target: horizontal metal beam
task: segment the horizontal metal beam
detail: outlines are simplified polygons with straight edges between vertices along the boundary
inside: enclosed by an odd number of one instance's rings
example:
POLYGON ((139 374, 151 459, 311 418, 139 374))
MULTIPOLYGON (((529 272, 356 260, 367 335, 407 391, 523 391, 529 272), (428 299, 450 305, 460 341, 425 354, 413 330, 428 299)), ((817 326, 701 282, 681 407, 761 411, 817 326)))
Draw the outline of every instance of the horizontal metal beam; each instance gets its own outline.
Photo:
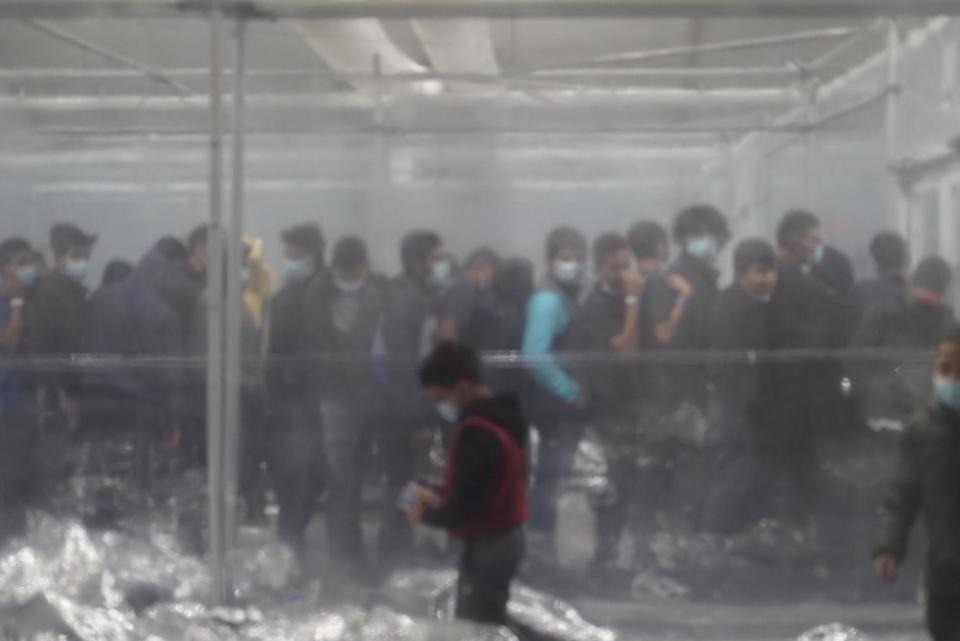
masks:
MULTIPOLYGON (((247 16, 254 19, 327 20, 374 18, 385 19, 440 19, 473 18, 515 19, 528 18, 591 18, 698 17, 735 18, 756 17, 811 18, 860 18, 885 16, 960 16, 960 3, 955 0, 457 0, 369 0, 363 3, 352 0, 331 0, 323 2, 308 0, 280 0, 256 2, 224 0, 224 9, 227 14, 247 16)), ((0 3, 0 18, 84 19, 89 18, 161 18, 182 17, 185 13, 206 14, 210 0, 153 1, 99 0, 5 0, 0 3)))
POLYGON ((847 28, 830 28, 810 31, 781 33, 759 37, 643 50, 594 57, 580 61, 566 61, 533 71, 560 69, 572 69, 580 67, 606 63, 638 63, 667 58, 673 58, 695 54, 730 52, 761 48, 779 47, 789 44, 841 38, 856 34, 859 30, 847 28))
POLYGON ((86 40, 75 34, 43 21, 30 19, 23 22, 38 31, 56 39, 71 45, 82 51, 90 53, 110 62, 116 63, 136 71, 142 76, 152 81, 172 87, 183 95, 188 96, 197 95, 195 91, 181 82, 171 77, 164 71, 86 40))
MULTIPOLYGON (((537 102, 524 92, 477 96, 462 96, 454 94, 431 96, 390 96, 385 103, 388 108, 470 108, 476 110, 491 108, 536 108, 542 110, 583 107, 633 108, 662 105, 688 105, 692 107, 715 105, 778 105, 795 103, 801 96, 795 90, 775 88, 730 88, 695 90, 679 88, 641 87, 639 88, 542 91, 536 95, 537 102)), ((135 94, 102 96, 88 95, 54 96, 0 96, 0 110, 51 111, 67 113, 83 109, 126 109, 139 112, 156 111, 172 111, 185 109, 204 110, 208 107, 205 96, 146 96, 135 94)), ((359 94, 332 92, 327 94, 307 93, 289 94, 267 93, 251 93, 248 97, 251 107, 262 109, 374 109, 374 102, 359 94)))
MULTIPOLYGON (((806 74, 806 70, 792 66, 772 66, 768 67, 647 67, 629 68, 609 67, 542 70, 530 75, 537 78, 558 78, 564 80, 586 78, 615 79, 656 79, 660 78, 699 79, 751 77, 788 77, 806 74)), ((321 79, 355 81, 367 80, 409 82, 428 80, 493 83, 509 80, 515 76, 511 73, 502 74, 464 73, 451 72, 441 73, 430 71, 406 73, 340 72, 316 68, 302 69, 252 69, 247 72, 248 79, 321 79)), ((94 68, 0 68, 0 81, 21 82, 53 80, 121 80, 142 78, 145 73, 132 69, 94 68)), ((204 79, 210 72, 205 68, 171 68, 163 70, 163 74, 172 78, 191 79, 204 79)), ((225 70, 225 75, 230 77, 232 70, 225 70)))

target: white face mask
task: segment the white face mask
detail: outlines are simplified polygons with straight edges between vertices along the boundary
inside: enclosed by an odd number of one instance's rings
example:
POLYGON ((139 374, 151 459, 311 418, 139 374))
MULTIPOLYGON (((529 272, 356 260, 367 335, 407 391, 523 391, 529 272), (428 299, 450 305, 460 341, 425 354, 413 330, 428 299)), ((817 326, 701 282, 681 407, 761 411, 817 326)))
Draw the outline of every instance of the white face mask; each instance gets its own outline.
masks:
POLYGON ((35 265, 23 265, 16 270, 17 279, 23 287, 28 288, 32 286, 36 282, 37 276, 37 271, 35 265))
POLYGON ((687 241, 685 247, 688 254, 695 257, 710 263, 715 261, 719 253, 719 246, 715 238, 711 236, 701 236, 703 237, 694 238, 687 241))
POLYGON ((89 268, 89 263, 87 260, 79 259, 70 259, 64 264, 63 273, 68 277, 78 283, 82 283, 86 278, 89 268))
POLYGON ((940 375, 936 375, 933 380, 934 395, 939 403, 948 409, 960 411, 960 381, 947 378, 940 375))
POLYGON ((299 281, 307 278, 310 274, 311 269, 309 263, 305 260, 293 260, 287 259, 284 264, 283 271, 285 278, 292 281, 299 281))
POLYGON ((555 261, 553 269, 553 274, 557 281, 561 283, 573 283, 579 280, 581 272, 581 264, 577 261, 568 260, 566 261, 555 261))
POLYGON ((357 292, 362 289, 366 281, 365 279, 355 280, 345 280, 338 277, 334 277, 334 284, 340 292, 347 294, 352 294, 357 292))
POLYGON ((823 259, 825 254, 825 246, 821 243, 816 246, 816 247, 811 257, 811 263, 815 265, 820 263, 823 259))
POLYGON ((452 273, 452 265, 448 260, 445 260, 432 263, 430 274, 430 281, 432 285, 438 288, 442 288, 446 286, 452 273))
POLYGON ((448 423, 457 423, 460 418, 460 410, 456 404, 448 400, 447 401, 443 401, 436 404, 436 409, 439 415, 448 423))

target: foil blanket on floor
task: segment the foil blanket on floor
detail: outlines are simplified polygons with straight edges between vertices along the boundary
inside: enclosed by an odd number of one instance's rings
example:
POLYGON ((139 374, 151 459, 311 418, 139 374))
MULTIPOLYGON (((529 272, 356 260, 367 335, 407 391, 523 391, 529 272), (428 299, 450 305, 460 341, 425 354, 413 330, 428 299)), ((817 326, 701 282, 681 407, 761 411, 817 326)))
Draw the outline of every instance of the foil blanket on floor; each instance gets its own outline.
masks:
MULTIPOLYGON (((251 547, 236 547, 228 557, 228 574, 232 579, 233 595, 244 607, 212 607, 208 605, 211 583, 204 561, 182 552, 175 536, 158 526, 147 527, 137 535, 116 531, 93 531, 74 521, 33 514, 27 536, 9 542, 0 552, 0 641, 251 641, 255 640, 326 641, 384 641, 395 639, 418 641, 515 641, 515 635, 506 629, 462 624, 449 620, 456 576, 452 571, 426 571, 399 573, 388 582, 383 592, 388 604, 364 608, 353 606, 324 607, 321 589, 299 591, 294 597, 288 586, 296 567, 291 551, 263 537, 251 547)), ((519 585, 510 603, 510 615, 539 638, 563 641, 615 641, 614 632, 588 624, 570 605, 519 585)))

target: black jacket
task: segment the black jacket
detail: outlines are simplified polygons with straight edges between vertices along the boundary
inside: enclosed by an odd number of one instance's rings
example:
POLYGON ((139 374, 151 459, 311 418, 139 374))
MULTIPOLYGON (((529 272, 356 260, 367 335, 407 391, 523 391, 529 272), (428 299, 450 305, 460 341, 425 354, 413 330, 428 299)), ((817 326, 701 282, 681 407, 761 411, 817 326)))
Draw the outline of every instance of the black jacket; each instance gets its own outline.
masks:
MULTIPOLYGON (((699 259, 684 254, 669 268, 669 273, 679 275, 689 282, 693 289, 693 295, 677 328, 670 349, 706 349, 710 343, 710 331, 711 315, 719 293, 718 282, 719 272, 699 259)), ((651 301, 657 322, 661 322, 670 317, 677 295, 673 289, 666 287, 659 290, 660 294, 658 298, 651 301)))
MULTIPOLYGON (((87 288, 58 271, 53 271, 39 282, 33 293, 27 312, 27 351, 34 356, 64 356, 81 353, 84 342, 85 325, 88 315, 87 300, 88 292, 87 288)), ((45 373, 38 380, 41 384, 65 389, 74 392, 78 391, 81 379, 77 373, 64 370, 45 373)))
MULTIPOLYGON (((467 424, 459 440, 459 448, 464 455, 460 457, 452 494, 440 508, 428 509, 424 516, 424 523, 439 528, 457 530, 467 525, 478 515, 483 514, 497 493, 498 470, 503 457, 503 449, 497 438, 487 430, 467 424)), ((476 416, 484 417, 506 429, 519 445, 526 448, 529 441, 529 425, 518 400, 512 395, 501 395, 477 402, 464 409, 463 417, 476 416)))
MULTIPOLYGON (((822 282, 810 275, 807 269, 793 262, 781 261, 778 266, 779 281, 770 305, 771 346, 777 350, 826 350, 836 348, 836 320, 840 314, 839 300, 822 282)), ((795 409, 820 406, 826 398, 831 398, 840 388, 841 371, 838 364, 821 353, 814 356, 798 356, 797 360, 781 362, 770 368, 775 398, 772 404, 782 410, 784 419, 801 416, 795 409)))
POLYGON ((272 404, 280 407, 290 400, 299 399, 310 394, 309 373, 311 369, 306 359, 313 354, 304 346, 304 314, 308 292, 312 283, 327 277, 321 270, 307 279, 288 281, 270 300, 267 346, 268 357, 265 369, 265 383, 272 404))
POLYGON ((907 288, 906 278, 899 274, 888 274, 876 279, 871 279, 858 282, 852 290, 849 310, 848 327, 852 336, 858 329, 868 311, 879 305, 887 304, 905 295, 907 288))
MULTIPOLYGON (((672 350, 705 350, 710 346, 711 327, 711 315, 719 293, 718 284, 719 272, 699 259, 684 254, 669 268, 669 273, 679 275, 689 282, 693 289, 692 297, 688 302, 682 318, 677 327, 671 343, 666 348, 672 350)), ((687 401, 698 407, 703 407, 707 398, 707 386, 708 378, 704 367, 700 365, 692 366, 684 364, 666 363, 660 367, 661 373, 662 390, 667 397, 679 401, 687 401)), ((643 302, 652 306, 653 327, 669 318, 677 298, 677 292, 662 282, 656 290, 656 294, 643 302)))
POLYGON ((185 411, 185 395, 194 395, 201 390, 192 389, 189 369, 183 359, 189 354, 188 343, 193 317, 197 310, 202 292, 200 285, 187 277, 182 263, 168 258, 156 247, 145 255, 127 280, 122 283, 123 317, 114 321, 126 324, 132 340, 131 354, 148 357, 178 357, 162 367, 137 368, 133 373, 158 403, 174 398, 180 412, 185 411))
POLYGON ((609 358, 585 367, 578 378, 586 388, 590 415, 599 418, 617 418, 632 414, 638 387, 638 369, 635 362, 621 358, 611 345, 611 340, 622 332, 626 308, 624 293, 606 291, 601 285, 596 284, 578 308, 574 325, 576 333, 572 338, 573 347, 578 351, 609 354, 609 358))
POLYGON ((833 328, 831 326, 838 303, 838 299, 822 282, 815 278, 801 265, 787 261, 780 261, 778 265, 778 284, 771 303, 772 342, 776 349, 806 349, 825 348, 830 346, 833 328))
POLYGON ((721 292, 713 313, 711 347, 717 350, 735 352, 737 358, 744 358, 735 362, 725 361, 711 367, 713 407, 720 413, 718 417, 730 430, 739 431, 748 426, 757 427, 762 421, 765 415, 763 403, 768 402, 767 386, 769 385, 768 364, 747 362, 747 352, 762 352, 770 349, 769 304, 752 299, 740 286, 735 284, 721 292))
POLYGON ((901 560, 905 558, 909 533, 916 518, 922 513, 929 541, 927 561, 927 586, 931 597, 960 597, 960 463, 960 415, 933 404, 914 418, 908 425, 901 439, 901 447, 895 481, 878 514, 873 552, 875 556, 891 554, 901 560))
POLYGON ((409 422, 433 421, 434 415, 419 386, 416 374, 420 360, 432 347, 436 338, 438 303, 437 294, 425 283, 419 282, 409 275, 401 275, 388 283, 382 327, 382 344, 387 360, 387 393, 393 409, 409 422))
POLYGON ((854 285, 855 277, 852 263, 846 255, 832 246, 825 246, 823 259, 812 267, 811 274, 826 286, 830 291, 841 299, 845 299, 850 293, 854 285))
POLYGON ((322 355, 322 359, 312 367, 313 385, 322 398, 362 407, 368 404, 374 389, 373 364, 373 350, 377 333, 383 317, 385 282, 380 276, 370 276, 362 288, 354 293, 343 293, 337 287, 332 277, 316 278, 307 291, 303 314, 303 342, 306 353, 322 355))
POLYGON ((954 320, 953 311, 944 305, 932 304, 918 299, 904 292, 897 296, 890 296, 867 312, 852 339, 852 346, 858 348, 883 348, 891 351, 891 359, 876 363, 859 364, 853 370, 867 417, 906 418, 918 409, 930 393, 930 359, 917 360, 914 353, 933 350, 954 320))

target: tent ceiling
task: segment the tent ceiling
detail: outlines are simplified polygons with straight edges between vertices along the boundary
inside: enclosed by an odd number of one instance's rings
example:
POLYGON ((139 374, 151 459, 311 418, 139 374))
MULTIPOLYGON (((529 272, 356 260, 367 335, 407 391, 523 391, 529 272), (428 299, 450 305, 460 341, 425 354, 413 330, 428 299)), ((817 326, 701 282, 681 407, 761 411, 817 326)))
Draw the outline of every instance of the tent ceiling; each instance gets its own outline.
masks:
MULTIPOLYGON (((416 18, 333 20, 328 21, 256 20, 249 23, 247 61, 252 130, 263 132, 361 130, 382 125, 393 131, 504 131, 677 130, 699 135, 713 127, 719 135, 768 126, 775 116, 801 103, 812 83, 828 81, 879 52, 885 44, 884 22, 862 12, 854 17, 719 17, 713 14, 692 17, 626 18, 425 19, 416 6, 478 7, 470 0, 414 4, 398 0, 392 3, 351 3, 375 10, 405 8, 416 18)), ((156 20, 107 17, 57 20, 26 18, 26 3, 0 0, 0 16, 24 15, 24 19, 0 19, 0 121, 55 132, 120 130, 168 135, 204 132, 208 25, 197 15, 156 20)), ((83 6, 129 14, 170 4, 135 0, 96 3, 88 0, 71 1, 73 18, 83 6)), ((293 14, 348 6, 338 2, 266 0, 256 6, 293 14)), ((495 16, 510 4, 496 0, 484 4, 495 16)), ((34 0, 33 11, 53 10, 54 2, 34 0)), ((567 14, 577 3, 557 0, 556 7, 567 14)), ((679 15, 697 3, 675 0, 679 15)), ((782 0, 753 0, 760 9, 782 0)), ((533 6, 532 0, 514 0, 515 6, 533 6)), ((636 0, 636 7, 655 6, 648 0, 636 0)), ((597 2, 601 14, 613 4, 597 2)), ((847 0, 864 7, 870 0, 847 0)))

